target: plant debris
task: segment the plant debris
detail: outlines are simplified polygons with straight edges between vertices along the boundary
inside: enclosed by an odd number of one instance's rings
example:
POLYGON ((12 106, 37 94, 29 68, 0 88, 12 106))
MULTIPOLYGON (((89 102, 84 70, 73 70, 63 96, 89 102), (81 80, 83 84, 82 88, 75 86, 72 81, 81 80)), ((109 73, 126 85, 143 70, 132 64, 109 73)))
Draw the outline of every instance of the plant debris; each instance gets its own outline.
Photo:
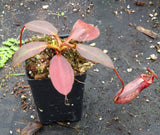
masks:
POLYGON ((141 26, 136 26, 136 29, 150 37, 154 39, 156 38, 158 34, 154 32, 153 32, 150 30, 146 29, 141 26))
POLYGON ((80 126, 79 125, 75 126, 71 126, 69 122, 65 123, 66 122, 56 122, 58 125, 69 128, 76 129, 74 130, 79 131, 80 126))
POLYGON ((21 99, 21 106, 23 110, 28 110, 29 108, 29 102, 27 102, 28 96, 30 93, 30 89, 29 85, 17 84, 16 83, 13 89, 11 94, 13 94, 17 97, 18 95, 21 99))
POLYGON ((145 6, 146 4, 146 2, 142 2, 142 1, 135 0, 135 4, 139 6, 145 6))
POLYGON ((27 126, 22 130, 21 135, 32 135, 36 133, 41 127, 42 129, 42 124, 40 122, 36 121, 34 122, 30 122, 32 123, 27 124, 27 126))
POLYGON ((155 45, 155 49, 156 48, 158 53, 160 53, 160 47, 157 45, 155 45))
POLYGON ((11 76, 17 76, 26 75, 23 73, 10 73, 12 74, 7 74, 3 75, 0 79, 1 81, 0 86, 1 89, 2 87, 4 84, 4 83, 8 77, 9 78, 11 76), (3 80, 1 80, 1 79, 2 79, 3 80))

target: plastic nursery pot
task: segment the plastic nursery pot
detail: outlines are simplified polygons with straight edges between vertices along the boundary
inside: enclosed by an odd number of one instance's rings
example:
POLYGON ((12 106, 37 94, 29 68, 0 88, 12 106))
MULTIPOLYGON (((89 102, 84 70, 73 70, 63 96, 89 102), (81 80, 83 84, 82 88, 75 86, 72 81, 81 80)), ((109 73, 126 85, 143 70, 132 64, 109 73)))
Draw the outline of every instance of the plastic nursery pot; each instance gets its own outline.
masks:
POLYGON ((57 91, 53 86, 51 82, 50 78, 39 80, 29 79, 28 77, 28 82, 30 85, 32 92, 35 104, 38 112, 39 118, 41 123, 45 125, 50 124, 57 121, 71 121, 73 122, 81 120, 83 102, 82 99, 83 99, 84 83, 80 83, 79 81, 84 82, 86 77, 86 73, 85 73, 81 75, 76 75, 75 78, 76 78, 74 82, 73 87, 71 91, 68 95, 68 103, 71 105, 65 105, 64 100, 64 95, 61 94, 57 92, 57 91))
MULTIPOLYGON (((39 117, 40 121, 43 125, 47 125, 57 121, 69 121, 73 122, 81 120, 83 101, 84 84, 86 77, 86 73, 81 74, 83 75, 75 75, 75 79, 72 90, 71 91, 67 96, 68 99, 67 103, 71 104, 69 105, 65 105, 65 97, 56 90, 51 82, 50 78, 48 78, 40 80, 31 79, 27 77, 28 78, 28 82, 31 88, 32 93, 36 107, 39 117)), ((70 35, 67 34, 65 35, 60 35, 61 38, 66 38, 70 35)))

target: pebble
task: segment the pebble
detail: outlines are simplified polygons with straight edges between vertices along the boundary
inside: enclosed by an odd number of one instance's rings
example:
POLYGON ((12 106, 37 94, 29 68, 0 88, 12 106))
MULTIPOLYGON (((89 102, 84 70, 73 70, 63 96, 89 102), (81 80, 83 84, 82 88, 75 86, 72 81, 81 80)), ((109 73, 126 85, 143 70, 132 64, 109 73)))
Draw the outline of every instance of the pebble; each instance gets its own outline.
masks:
POLYGON ((72 6, 74 6, 74 3, 71 3, 72 6))
POLYGON ((78 9, 74 8, 73 11, 73 12, 77 13, 75 12, 78 12, 78 9))
POLYGON ((132 68, 128 68, 127 71, 128 72, 132 72, 132 68))
POLYGON ((158 15, 157 11, 154 15, 156 17, 158 15))
POLYGON ((158 57, 154 54, 151 54, 150 57, 152 60, 156 60, 157 58, 158 57))
POLYGON ((105 84, 105 81, 101 81, 102 84, 105 84))
POLYGON ((96 43, 91 43, 90 46, 94 47, 95 45, 96 47, 96 43))
POLYGON ((21 95, 21 99, 26 100, 28 98, 24 95, 21 95))
POLYGON ((90 6, 91 7, 95 6, 94 5, 91 1, 90 6))
POLYGON ((88 14, 91 12, 89 8, 87 11, 88 14))
POLYGON ((160 45, 160 41, 156 43, 158 44, 159 45, 160 45))
POLYGON ((146 99, 147 104, 149 101, 149 99, 146 99))
POLYGON ((13 134, 13 131, 12 130, 8 131, 11 133, 9 134, 13 134))
POLYGON ((31 119, 35 119, 36 117, 32 115, 30 117, 31 119))
POLYGON ((84 18, 85 16, 82 12, 81 16, 84 18))
POLYGON ((99 118, 100 122, 102 119, 101 115, 99 118))
POLYGON ((43 9, 45 10, 49 8, 49 5, 43 5, 42 8, 43 9))
POLYGON ((93 71, 98 72, 100 71, 98 70, 100 69, 96 68, 94 69, 93 70, 93 71))
POLYGON ((115 121, 119 120, 119 117, 117 116, 115 117, 114 118, 115 121))
POLYGON ((153 5, 153 2, 151 1, 149 1, 149 5, 153 5))
POLYGON ((117 58, 113 58, 115 62, 117 59, 117 58))
POLYGON ((20 6, 23 6, 24 4, 25 3, 20 3, 20 6))
POLYGON ((153 45, 151 45, 150 48, 155 48, 155 46, 153 45))
POLYGON ((29 74, 32 74, 32 71, 29 71, 29 74))
POLYGON ((108 53, 108 50, 104 49, 103 52, 104 53, 108 53))
POLYGON ((148 16, 152 18, 153 16, 153 14, 148 14, 150 15, 148 16))
POLYGON ((130 9, 130 5, 127 5, 127 8, 130 9))

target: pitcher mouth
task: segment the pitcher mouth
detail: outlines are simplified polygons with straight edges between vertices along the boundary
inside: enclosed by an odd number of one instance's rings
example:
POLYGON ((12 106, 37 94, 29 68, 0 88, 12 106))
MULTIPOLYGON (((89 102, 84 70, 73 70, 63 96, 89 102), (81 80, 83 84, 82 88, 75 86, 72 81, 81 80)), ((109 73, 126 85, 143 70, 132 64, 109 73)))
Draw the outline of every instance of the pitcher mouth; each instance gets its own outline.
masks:
POLYGON ((154 77, 153 75, 148 75, 150 74, 146 75, 148 74, 141 74, 140 76, 146 83, 151 84, 152 84, 154 77))
POLYGON ((151 75, 157 79, 158 81, 158 76, 149 68, 146 69, 151 73, 151 75))

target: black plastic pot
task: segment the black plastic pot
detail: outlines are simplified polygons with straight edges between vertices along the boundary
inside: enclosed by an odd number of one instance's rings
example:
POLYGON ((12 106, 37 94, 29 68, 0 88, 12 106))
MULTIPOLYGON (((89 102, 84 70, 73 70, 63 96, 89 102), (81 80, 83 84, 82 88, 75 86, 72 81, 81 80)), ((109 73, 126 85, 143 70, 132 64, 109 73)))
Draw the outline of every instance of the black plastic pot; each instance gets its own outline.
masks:
MULTIPOLYGON (((28 82, 30 85, 32 92, 34 100, 38 113, 40 121, 42 124, 47 125, 57 121, 71 121, 73 122, 78 121, 81 119, 82 111, 82 107, 83 103, 82 98, 83 100, 84 83, 79 83, 81 82, 85 82, 86 77, 86 73, 85 73, 81 75, 76 75, 72 90, 71 91, 67 96, 69 105, 65 105, 65 99, 64 95, 63 95, 58 92, 57 91, 52 84, 50 78, 48 78, 41 80, 29 79, 28 77, 28 82)), ((66 35, 62 35, 59 37, 63 38, 67 38, 69 36, 67 33, 66 35)))
POLYGON ((82 111, 83 100, 82 102, 83 97, 84 85, 84 84, 79 82, 79 81, 84 82, 86 77, 86 73, 84 74, 75 76, 76 80, 74 82, 72 90, 68 95, 68 103, 71 105, 65 105, 64 100, 65 96, 61 94, 57 92, 57 91, 53 86, 50 79, 49 78, 41 80, 28 79, 29 84, 30 84, 34 100, 36 107, 38 112, 39 118, 42 124, 51 124, 52 122, 61 121, 70 121, 75 122, 73 121, 78 121, 81 119, 82 111))

